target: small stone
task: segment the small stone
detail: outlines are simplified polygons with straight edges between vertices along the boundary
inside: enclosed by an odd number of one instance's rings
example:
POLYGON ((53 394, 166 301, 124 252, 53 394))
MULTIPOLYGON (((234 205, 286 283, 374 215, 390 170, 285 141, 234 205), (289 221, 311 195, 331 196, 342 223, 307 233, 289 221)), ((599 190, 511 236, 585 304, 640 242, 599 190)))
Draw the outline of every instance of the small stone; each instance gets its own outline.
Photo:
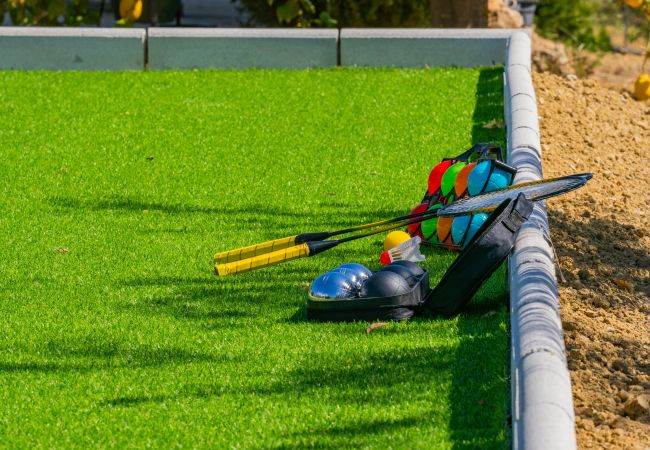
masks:
POLYGON ((566 331, 575 331, 576 327, 576 326, 575 322, 567 321, 563 321, 562 324, 563 329, 566 331))
POLYGON ((582 424, 584 429, 589 430, 593 430, 595 425, 594 424, 593 420, 589 419, 583 419, 582 424))
POLYGON ((606 299, 602 298, 595 298, 593 302, 595 306, 601 308, 606 309, 610 308, 611 304, 606 299))
POLYGON ((623 427, 624 429, 625 423, 621 420, 619 419, 612 424, 612 429, 613 427, 612 434, 613 434, 617 436, 622 436, 624 433, 623 427))
POLYGON ((629 396, 629 394, 624 390, 620 390, 622 391, 619 391, 618 395, 621 400, 624 401, 628 400, 629 396))
POLYGON ((632 419, 636 419, 646 413, 650 411, 650 395, 644 394, 629 398, 625 403, 623 408, 626 415, 632 419))
POLYGON ((594 413, 593 409, 589 407, 585 407, 578 411, 577 411, 580 416, 586 418, 592 417, 594 413))
POLYGON ((619 288, 626 291, 631 292, 633 292, 634 289, 632 285, 628 282, 624 280, 618 279, 612 279, 613 283, 619 288))
POLYGON ((578 292, 582 297, 590 298, 592 295, 592 293, 589 289, 585 288, 581 288, 578 292))

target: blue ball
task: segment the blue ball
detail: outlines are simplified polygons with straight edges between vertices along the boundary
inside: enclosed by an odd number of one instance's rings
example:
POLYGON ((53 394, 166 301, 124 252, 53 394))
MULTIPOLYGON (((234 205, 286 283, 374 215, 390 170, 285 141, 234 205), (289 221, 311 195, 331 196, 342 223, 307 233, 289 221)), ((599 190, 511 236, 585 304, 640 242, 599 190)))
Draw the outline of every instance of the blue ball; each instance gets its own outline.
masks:
POLYGON ((476 166, 470 173, 468 179, 468 192, 470 196, 473 196, 485 192, 490 192, 495 190, 504 188, 510 185, 512 181, 512 174, 496 166, 490 175, 491 166, 495 163, 491 160, 487 160, 479 163, 476 166))
POLYGON ((483 223, 486 221, 489 216, 486 212, 469 216, 459 216, 455 218, 452 224, 452 232, 451 230, 453 244, 465 246, 469 243, 483 223))
POLYGON ((347 277, 341 273, 329 272, 316 278, 310 287, 309 291, 309 295, 316 298, 335 299, 344 299, 357 297, 360 289, 347 277))

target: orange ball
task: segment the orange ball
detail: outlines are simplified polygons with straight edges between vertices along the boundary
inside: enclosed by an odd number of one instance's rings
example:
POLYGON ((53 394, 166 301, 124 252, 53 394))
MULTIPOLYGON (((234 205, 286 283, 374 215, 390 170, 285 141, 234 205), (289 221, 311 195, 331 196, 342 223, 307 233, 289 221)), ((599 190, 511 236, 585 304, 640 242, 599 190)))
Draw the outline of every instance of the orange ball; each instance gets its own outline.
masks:
POLYGON ((467 190, 468 181, 469 175, 472 170, 476 165, 476 163, 470 163, 461 170, 458 174, 455 181, 455 186, 454 186, 456 197, 459 198, 464 194, 466 194, 467 190))
POLYGON ((453 221, 453 217, 439 217, 437 225, 437 233, 439 242, 445 244, 450 249, 453 245, 451 234, 452 225, 453 221))

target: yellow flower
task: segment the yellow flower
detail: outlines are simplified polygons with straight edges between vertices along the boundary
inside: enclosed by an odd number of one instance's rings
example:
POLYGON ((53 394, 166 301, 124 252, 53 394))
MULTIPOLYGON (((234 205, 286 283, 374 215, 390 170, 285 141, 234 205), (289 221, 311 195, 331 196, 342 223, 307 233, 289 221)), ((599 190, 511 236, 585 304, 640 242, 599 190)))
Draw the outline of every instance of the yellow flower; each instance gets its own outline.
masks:
POLYGON ((128 21, 133 22, 137 21, 141 17, 143 5, 142 0, 120 0, 119 8, 120 16, 128 21))
POLYGON ((639 8, 642 6, 643 2, 643 0, 624 0, 624 3, 630 7, 633 8, 639 8))

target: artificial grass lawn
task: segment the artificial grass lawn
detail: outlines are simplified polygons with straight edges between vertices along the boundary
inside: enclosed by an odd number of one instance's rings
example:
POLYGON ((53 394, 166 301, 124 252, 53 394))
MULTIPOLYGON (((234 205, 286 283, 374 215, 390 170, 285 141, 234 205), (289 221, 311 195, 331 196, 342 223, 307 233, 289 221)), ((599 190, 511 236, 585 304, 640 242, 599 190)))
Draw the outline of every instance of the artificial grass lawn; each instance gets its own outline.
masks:
MULTIPOLYGON (((486 122, 502 117, 500 69, 342 70, 304 71, 211 71, 116 73, 54 73, 0 72, 1 239, 0 270, 0 444, 10 447, 332 447, 502 447, 507 445, 507 320, 504 272, 497 272, 461 317, 417 320, 393 324, 367 335, 365 323, 310 323, 305 320, 304 297, 311 279, 341 263, 355 261, 377 269, 382 238, 360 240, 310 258, 231 278, 214 277, 211 256, 218 251, 295 233, 334 229, 403 214, 420 201, 431 165, 482 140, 503 141, 503 130, 483 128, 486 122)), ((427 262, 434 284, 456 255, 429 249, 427 262)))

